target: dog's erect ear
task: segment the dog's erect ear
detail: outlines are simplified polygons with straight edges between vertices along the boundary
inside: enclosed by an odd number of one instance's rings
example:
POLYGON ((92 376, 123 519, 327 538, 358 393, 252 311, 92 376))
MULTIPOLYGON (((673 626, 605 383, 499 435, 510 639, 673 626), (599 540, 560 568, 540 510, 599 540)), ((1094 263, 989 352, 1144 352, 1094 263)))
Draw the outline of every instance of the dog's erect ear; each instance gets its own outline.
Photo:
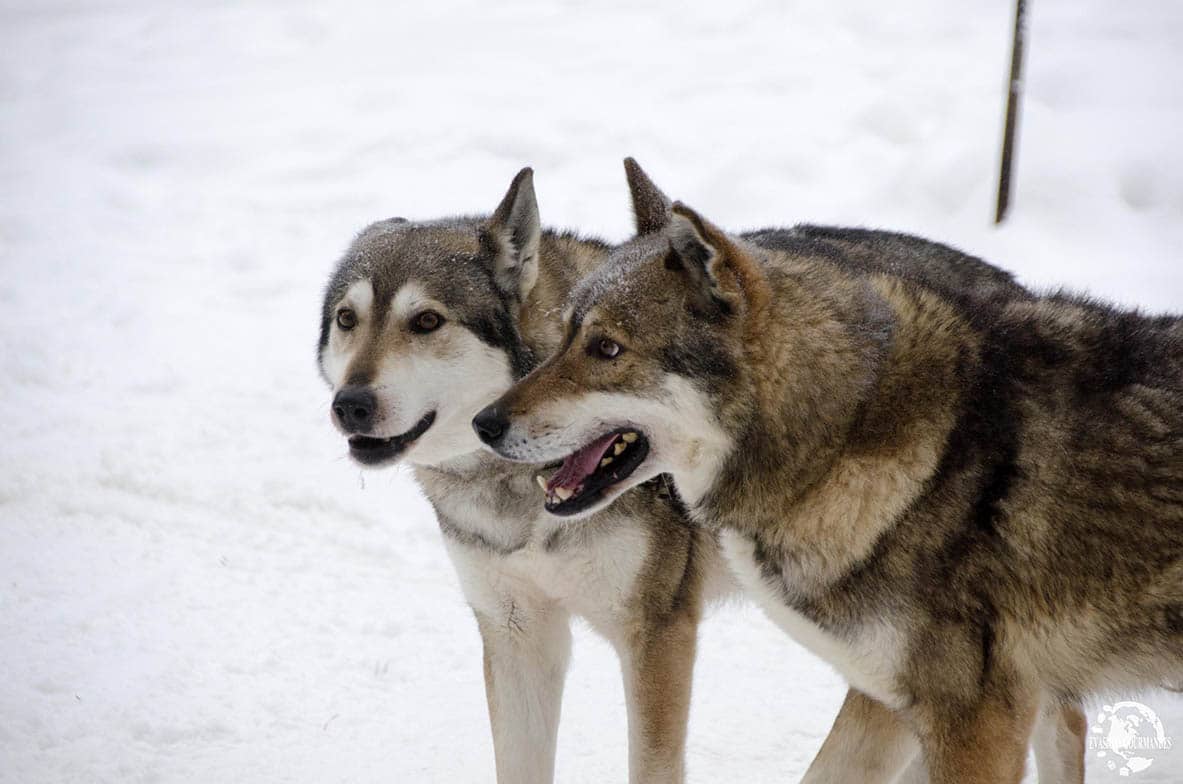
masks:
POLYGON ((670 249, 665 261, 666 268, 686 274, 697 294, 698 304, 706 309, 728 315, 762 306, 767 296, 767 284, 757 262, 720 229, 704 219, 696 212, 680 202, 675 202, 671 209, 672 214, 667 233, 670 249))
POLYGON ((495 281, 501 290, 519 302, 523 303, 535 284, 538 274, 538 257, 541 233, 541 228, 533 181, 533 170, 527 166, 516 175, 503 199, 491 217, 486 227, 486 234, 493 244, 495 281))
POLYGON ((639 165, 634 158, 628 157, 623 160, 631 198, 637 235, 641 236, 661 231, 669 224, 671 217, 671 201, 653 182, 639 165))

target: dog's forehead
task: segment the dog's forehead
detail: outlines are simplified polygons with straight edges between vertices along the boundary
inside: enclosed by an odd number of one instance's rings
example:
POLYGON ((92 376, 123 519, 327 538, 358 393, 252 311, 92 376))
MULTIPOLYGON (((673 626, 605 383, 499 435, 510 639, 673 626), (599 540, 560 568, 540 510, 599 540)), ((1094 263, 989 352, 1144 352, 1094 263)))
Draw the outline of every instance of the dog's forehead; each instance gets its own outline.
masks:
POLYGON ((576 327, 590 318, 620 321, 640 313, 646 303, 652 302, 661 289, 670 283, 660 277, 664 269, 662 262, 669 242, 661 235, 650 235, 637 238, 615 249, 603 265, 578 283, 570 296, 569 319, 576 327))
POLYGON ((476 226, 459 222, 422 224, 398 224, 390 230, 362 233, 353 249, 363 265, 370 268, 372 278, 389 281, 389 288, 396 288, 411 277, 427 281, 434 279, 456 280, 456 276, 480 270, 481 265, 476 264, 481 248, 476 226))
POLYGON ((352 250, 358 253, 386 258, 403 256, 422 257, 460 253, 476 253, 479 248, 479 235, 481 221, 474 218, 459 218, 424 222, 384 221, 373 224, 362 231, 353 243, 352 250))
POLYGON ((357 311, 367 316, 379 318, 390 311, 401 316, 413 312, 434 299, 420 280, 413 278, 407 280, 384 302, 375 302, 375 290, 371 280, 366 278, 353 282, 347 289, 341 301, 357 311))
POLYGON ((481 222, 476 219, 456 219, 422 223, 384 221, 371 225, 360 234, 347 251, 327 292, 330 300, 337 301, 358 280, 369 280, 375 301, 389 302, 413 280, 426 297, 451 300, 460 308, 472 297, 467 295, 487 296, 492 280, 490 265, 484 257, 479 234, 481 222))

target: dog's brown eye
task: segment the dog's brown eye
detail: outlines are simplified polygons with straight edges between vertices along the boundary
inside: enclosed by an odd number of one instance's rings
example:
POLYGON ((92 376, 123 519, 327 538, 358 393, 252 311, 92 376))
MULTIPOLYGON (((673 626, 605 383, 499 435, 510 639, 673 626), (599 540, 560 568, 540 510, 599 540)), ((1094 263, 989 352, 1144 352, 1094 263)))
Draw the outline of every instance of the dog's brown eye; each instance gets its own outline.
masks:
POLYGON ((357 317, 353 310, 343 309, 337 312, 336 321, 338 326, 343 330, 348 331, 353 329, 357 323, 357 317))
POLYGON ((426 333, 431 332, 439 328, 443 322, 443 317, 435 311, 428 310, 420 313, 413 318, 411 322, 411 330, 417 333, 426 333))
POLYGON ((595 351, 601 357, 607 359, 612 359, 618 356, 622 350, 620 345, 611 339, 605 338, 600 338, 595 345, 595 351))

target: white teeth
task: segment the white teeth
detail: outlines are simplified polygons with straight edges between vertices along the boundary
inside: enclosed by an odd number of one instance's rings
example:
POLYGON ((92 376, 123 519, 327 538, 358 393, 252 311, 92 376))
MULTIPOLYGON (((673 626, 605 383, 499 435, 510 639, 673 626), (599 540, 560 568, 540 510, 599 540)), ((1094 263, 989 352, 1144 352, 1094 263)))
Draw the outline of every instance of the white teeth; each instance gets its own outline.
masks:
POLYGON ((624 442, 628 443, 632 443, 636 441, 638 437, 638 434, 634 432, 628 432, 621 436, 624 442))
POLYGON ((555 487, 554 493, 560 500, 565 501, 572 497, 574 491, 563 487, 555 487))
POLYGON ((536 481, 539 487, 545 492, 547 489, 547 480, 541 475, 536 475, 536 481))
POLYGON ((606 457, 600 461, 600 467, 604 467, 608 465, 612 462, 613 458, 611 457, 606 457))
POLYGON ((619 442, 614 446, 614 455, 619 455, 623 453, 627 447, 627 444, 619 442))

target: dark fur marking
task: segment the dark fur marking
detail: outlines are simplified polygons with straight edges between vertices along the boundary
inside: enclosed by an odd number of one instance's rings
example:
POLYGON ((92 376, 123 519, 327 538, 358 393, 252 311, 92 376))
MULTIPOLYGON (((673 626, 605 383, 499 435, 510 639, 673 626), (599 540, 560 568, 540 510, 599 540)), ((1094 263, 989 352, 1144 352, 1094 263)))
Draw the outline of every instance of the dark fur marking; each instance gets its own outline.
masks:
POLYGON ((710 276, 707 266, 714 254, 701 240, 696 239, 691 242, 685 243, 681 249, 675 249, 671 243, 670 252, 682 259, 683 261, 701 268, 704 275, 710 276))
POLYGON ((1165 342, 1155 338, 1157 333, 1174 323, 1175 317, 1146 318, 1136 311, 1117 312, 1098 303, 1059 296, 1057 298, 1085 308, 1087 318, 1105 324, 1105 328, 1096 330, 1090 341, 1078 355, 1081 365, 1076 383, 1080 397, 1108 395, 1135 383, 1145 383, 1149 380, 1170 382, 1170 369, 1175 363, 1165 342))
POLYGON ((344 386, 348 387, 361 386, 369 386, 372 382, 374 378, 374 368, 368 364, 361 368, 354 368, 346 380, 344 386))
POLYGON ((521 378, 528 374, 537 364, 533 351, 524 343, 512 318, 506 310, 500 308, 489 318, 480 318, 463 322, 464 326, 474 333, 481 341, 492 347, 500 349, 507 353, 515 378, 521 378))
POLYGON ((992 611, 987 610, 980 626, 981 652, 982 661, 979 682, 980 688, 985 689, 990 678, 994 663, 995 629, 995 621, 992 611))
POLYGON ((731 358, 716 345, 708 341, 695 339, 685 345, 667 346, 662 352, 659 358, 662 369, 667 372, 694 379, 705 379, 708 385, 715 385, 732 378, 736 375, 737 369, 731 358))
POLYGON ((689 509, 679 494, 670 474, 661 474, 644 484, 649 485, 651 482, 658 497, 670 503, 681 521, 689 521, 689 509))
POLYGON ((971 513, 971 518, 977 530, 987 534, 996 535, 998 521, 1003 513, 1001 505, 1008 495, 1012 482, 1023 474, 1017 464, 1017 433, 1003 433, 1000 454, 985 481, 971 513))
POLYGON ((732 304, 724 298, 718 295, 712 289, 711 301, 720 316, 725 317, 733 315, 734 311, 732 304))
MULTIPOLYGON (((1021 399, 1021 358, 1026 356, 1005 331, 983 329, 983 345, 972 377, 964 379, 968 389, 936 470, 918 504, 938 494, 945 485, 955 486, 971 481, 976 490, 962 518, 930 564, 920 564, 915 575, 917 586, 946 585, 951 596, 963 596, 963 602, 935 602, 931 612, 939 622, 967 627, 967 632, 977 636, 981 650, 981 681, 983 686, 992 673, 997 613, 989 597, 992 587, 980 583, 998 579, 1001 575, 981 573, 977 566, 984 556, 989 562, 1005 562, 1010 559, 1000 527, 1006 523, 1005 501, 1023 475, 1018 460, 1023 418, 1011 401, 1021 399)), ((958 364, 967 370, 974 365, 967 358, 958 364)))
POLYGON ((769 549, 760 537, 756 536, 749 537, 754 544, 753 556, 759 565, 762 576, 771 581, 783 583, 783 573, 780 561, 769 549))
MULTIPOLYGON (((977 496, 967 516, 973 531, 995 535, 998 519, 1002 515, 1001 503, 1009 494, 1012 484, 1022 474, 1017 462, 1022 423, 1020 414, 1009 401, 1020 399, 1017 390, 1019 380, 1012 357, 1019 356, 1008 337, 996 332, 985 334, 976 378, 969 380, 970 389, 962 405, 960 415, 948 439, 933 482, 937 486, 976 465, 981 472, 977 496)), ((954 553, 962 555, 959 546, 954 553)))
POLYGON ((322 314, 317 349, 318 356, 323 353, 328 344, 332 320, 330 315, 327 311, 322 314))
MULTIPOLYGON (((696 557, 697 538, 702 532, 689 528, 687 537, 686 556, 681 578, 678 585, 670 599, 669 608, 670 615, 677 615, 693 608, 692 599, 695 594, 694 587, 698 580, 696 557)), ((678 521, 686 523, 685 517, 678 521)))
POLYGON ((1183 605, 1169 605, 1164 610, 1164 617, 1166 632, 1173 635, 1183 635, 1183 605))
POLYGON ((817 621, 815 608, 811 606, 804 606, 795 595, 790 592, 784 578, 783 565, 783 554, 771 550, 758 535, 748 535, 754 546, 753 557, 756 561, 762 576, 768 583, 775 586, 785 605, 804 613, 813 620, 817 621))

